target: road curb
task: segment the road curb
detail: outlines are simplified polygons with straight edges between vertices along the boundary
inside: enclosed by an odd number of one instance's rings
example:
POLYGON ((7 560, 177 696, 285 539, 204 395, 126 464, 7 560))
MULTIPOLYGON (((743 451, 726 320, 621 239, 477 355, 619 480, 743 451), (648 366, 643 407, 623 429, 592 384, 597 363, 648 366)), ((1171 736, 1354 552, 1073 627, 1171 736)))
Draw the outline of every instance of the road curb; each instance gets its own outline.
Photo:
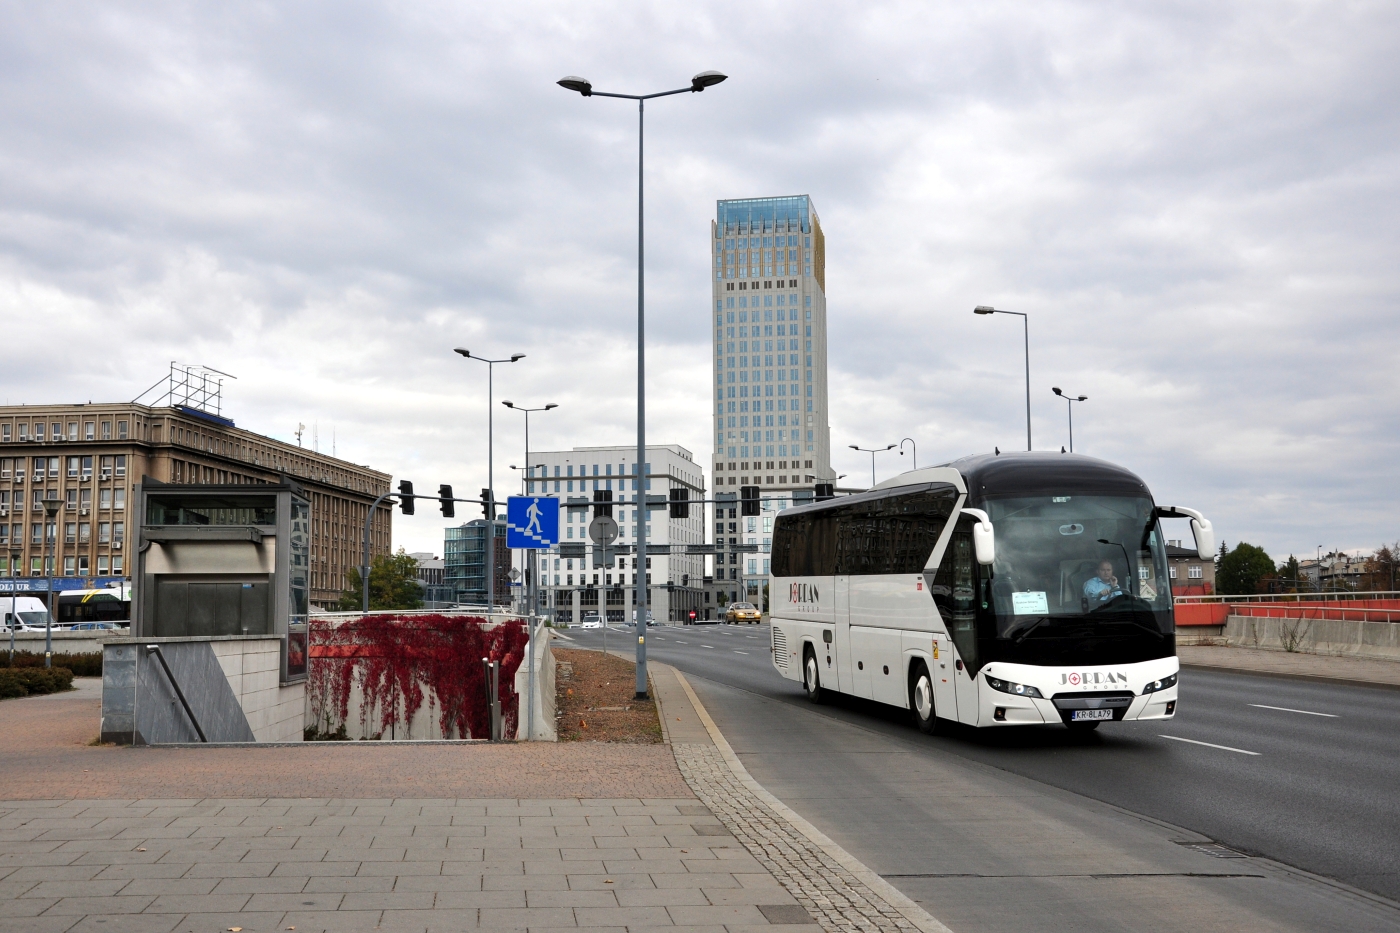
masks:
MULTIPOLYGON (((671 669, 709 734, 715 750, 734 779, 763 806, 839 868, 848 878, 832 878, 803 853, 797 852, 788 870, 811 879, 815 888, 841 896, 843 888, 853 888, 855 904, 842 909, 827 897, 792 890, 798 897, 828 929, 849 930, 853 924, 852 911, 861 915, 855 925, 866 928, 873 922, 876 929, 908 931, 910 927, 925 933, 951 933, 950 929, 845 850, 760 785, 741 763, 680 670, 671 669), (860 901, 868 902, 868 907, 862 911, 860 901), (882 901, 889 910, 879 909, 882 901)), ((711 806, 711 810, 735 833, 761 862, 769 863, 781 855, 781 847, 753 839, 746 825, 730 825, 735 819, 722 808, 711 806)), ((685 759, 701 746, 673 746, 684 778, 703 801, 711 795, 695 773, 695 763, 685 759)))
POLYGON ((1301 680, 1310 682, 1374 688, 1393 691, 1400 690, 1400 684, 1369 680, 1335 677, 1318 674, 1265 670, 1181 662, 1179 667, 1187 669, 1222 672, 1294 680, 1301 680))

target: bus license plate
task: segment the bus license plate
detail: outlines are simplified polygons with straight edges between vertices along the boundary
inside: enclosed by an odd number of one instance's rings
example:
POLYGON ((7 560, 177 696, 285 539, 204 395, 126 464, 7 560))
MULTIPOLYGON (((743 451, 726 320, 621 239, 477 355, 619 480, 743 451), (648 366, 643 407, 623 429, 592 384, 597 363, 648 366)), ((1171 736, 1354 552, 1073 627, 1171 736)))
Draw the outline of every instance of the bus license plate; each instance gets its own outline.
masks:
POLYGON ((1072 721, 1087 721, 1112 720, 1114 715, 1112 709, 1089 709, 1085 710, 1074 710, 1071 717, 1072 721))

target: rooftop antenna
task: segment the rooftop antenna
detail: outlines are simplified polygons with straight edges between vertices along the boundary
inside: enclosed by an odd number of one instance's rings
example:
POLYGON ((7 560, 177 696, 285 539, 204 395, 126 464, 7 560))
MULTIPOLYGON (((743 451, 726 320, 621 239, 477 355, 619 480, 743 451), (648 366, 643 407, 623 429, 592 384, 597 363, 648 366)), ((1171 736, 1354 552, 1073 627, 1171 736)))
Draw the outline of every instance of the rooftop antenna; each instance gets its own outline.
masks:
POLYGON ((302 447, 302 436, 305 428, 304 424, 299 422, 298 427, 295 432, 295 435, 297 439, 298 446, 302 447))
POLYGON ((168 374, 132 400, 133 404, 140 403, 143 398, 164 386, 164 392, 149 403, 153 407, 185 407, 222 417, 222 383, 224 378, 233 379, 238 377, 200 364, 183 364, 172 360, 168 374))

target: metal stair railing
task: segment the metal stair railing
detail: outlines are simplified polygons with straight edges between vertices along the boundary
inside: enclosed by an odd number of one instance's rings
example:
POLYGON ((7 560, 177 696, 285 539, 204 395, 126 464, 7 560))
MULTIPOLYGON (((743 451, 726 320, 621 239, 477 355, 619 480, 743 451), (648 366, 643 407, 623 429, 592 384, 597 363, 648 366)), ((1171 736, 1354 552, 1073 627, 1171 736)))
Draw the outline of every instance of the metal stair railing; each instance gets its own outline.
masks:
POLYGON ((191 723, 192 723, 201 742, 207 744, 208 740, 197 718, 191 708, 164 656, 159 645, 149 644, 145 648, 147 655, 155 655, 166 675, 191 723))

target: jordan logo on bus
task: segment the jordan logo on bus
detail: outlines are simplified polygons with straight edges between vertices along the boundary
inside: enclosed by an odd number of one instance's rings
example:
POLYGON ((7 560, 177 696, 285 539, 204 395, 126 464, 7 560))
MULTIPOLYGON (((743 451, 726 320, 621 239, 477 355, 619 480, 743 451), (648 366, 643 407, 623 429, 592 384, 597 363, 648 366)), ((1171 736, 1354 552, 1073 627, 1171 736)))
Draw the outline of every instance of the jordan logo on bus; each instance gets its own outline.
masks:
POLYGON ((792 583, 790 586, 790 603, 814 603, 819 601, 819 593, 815 585, 804 583, 792 583))
POLYGON ((1103 672, 1074 672, 1067 674, 1062 674, 1060 678, 1060 684, 1074 686, 1094 684, 1127 684, 1127 678, 1125 673, 1103 672))

